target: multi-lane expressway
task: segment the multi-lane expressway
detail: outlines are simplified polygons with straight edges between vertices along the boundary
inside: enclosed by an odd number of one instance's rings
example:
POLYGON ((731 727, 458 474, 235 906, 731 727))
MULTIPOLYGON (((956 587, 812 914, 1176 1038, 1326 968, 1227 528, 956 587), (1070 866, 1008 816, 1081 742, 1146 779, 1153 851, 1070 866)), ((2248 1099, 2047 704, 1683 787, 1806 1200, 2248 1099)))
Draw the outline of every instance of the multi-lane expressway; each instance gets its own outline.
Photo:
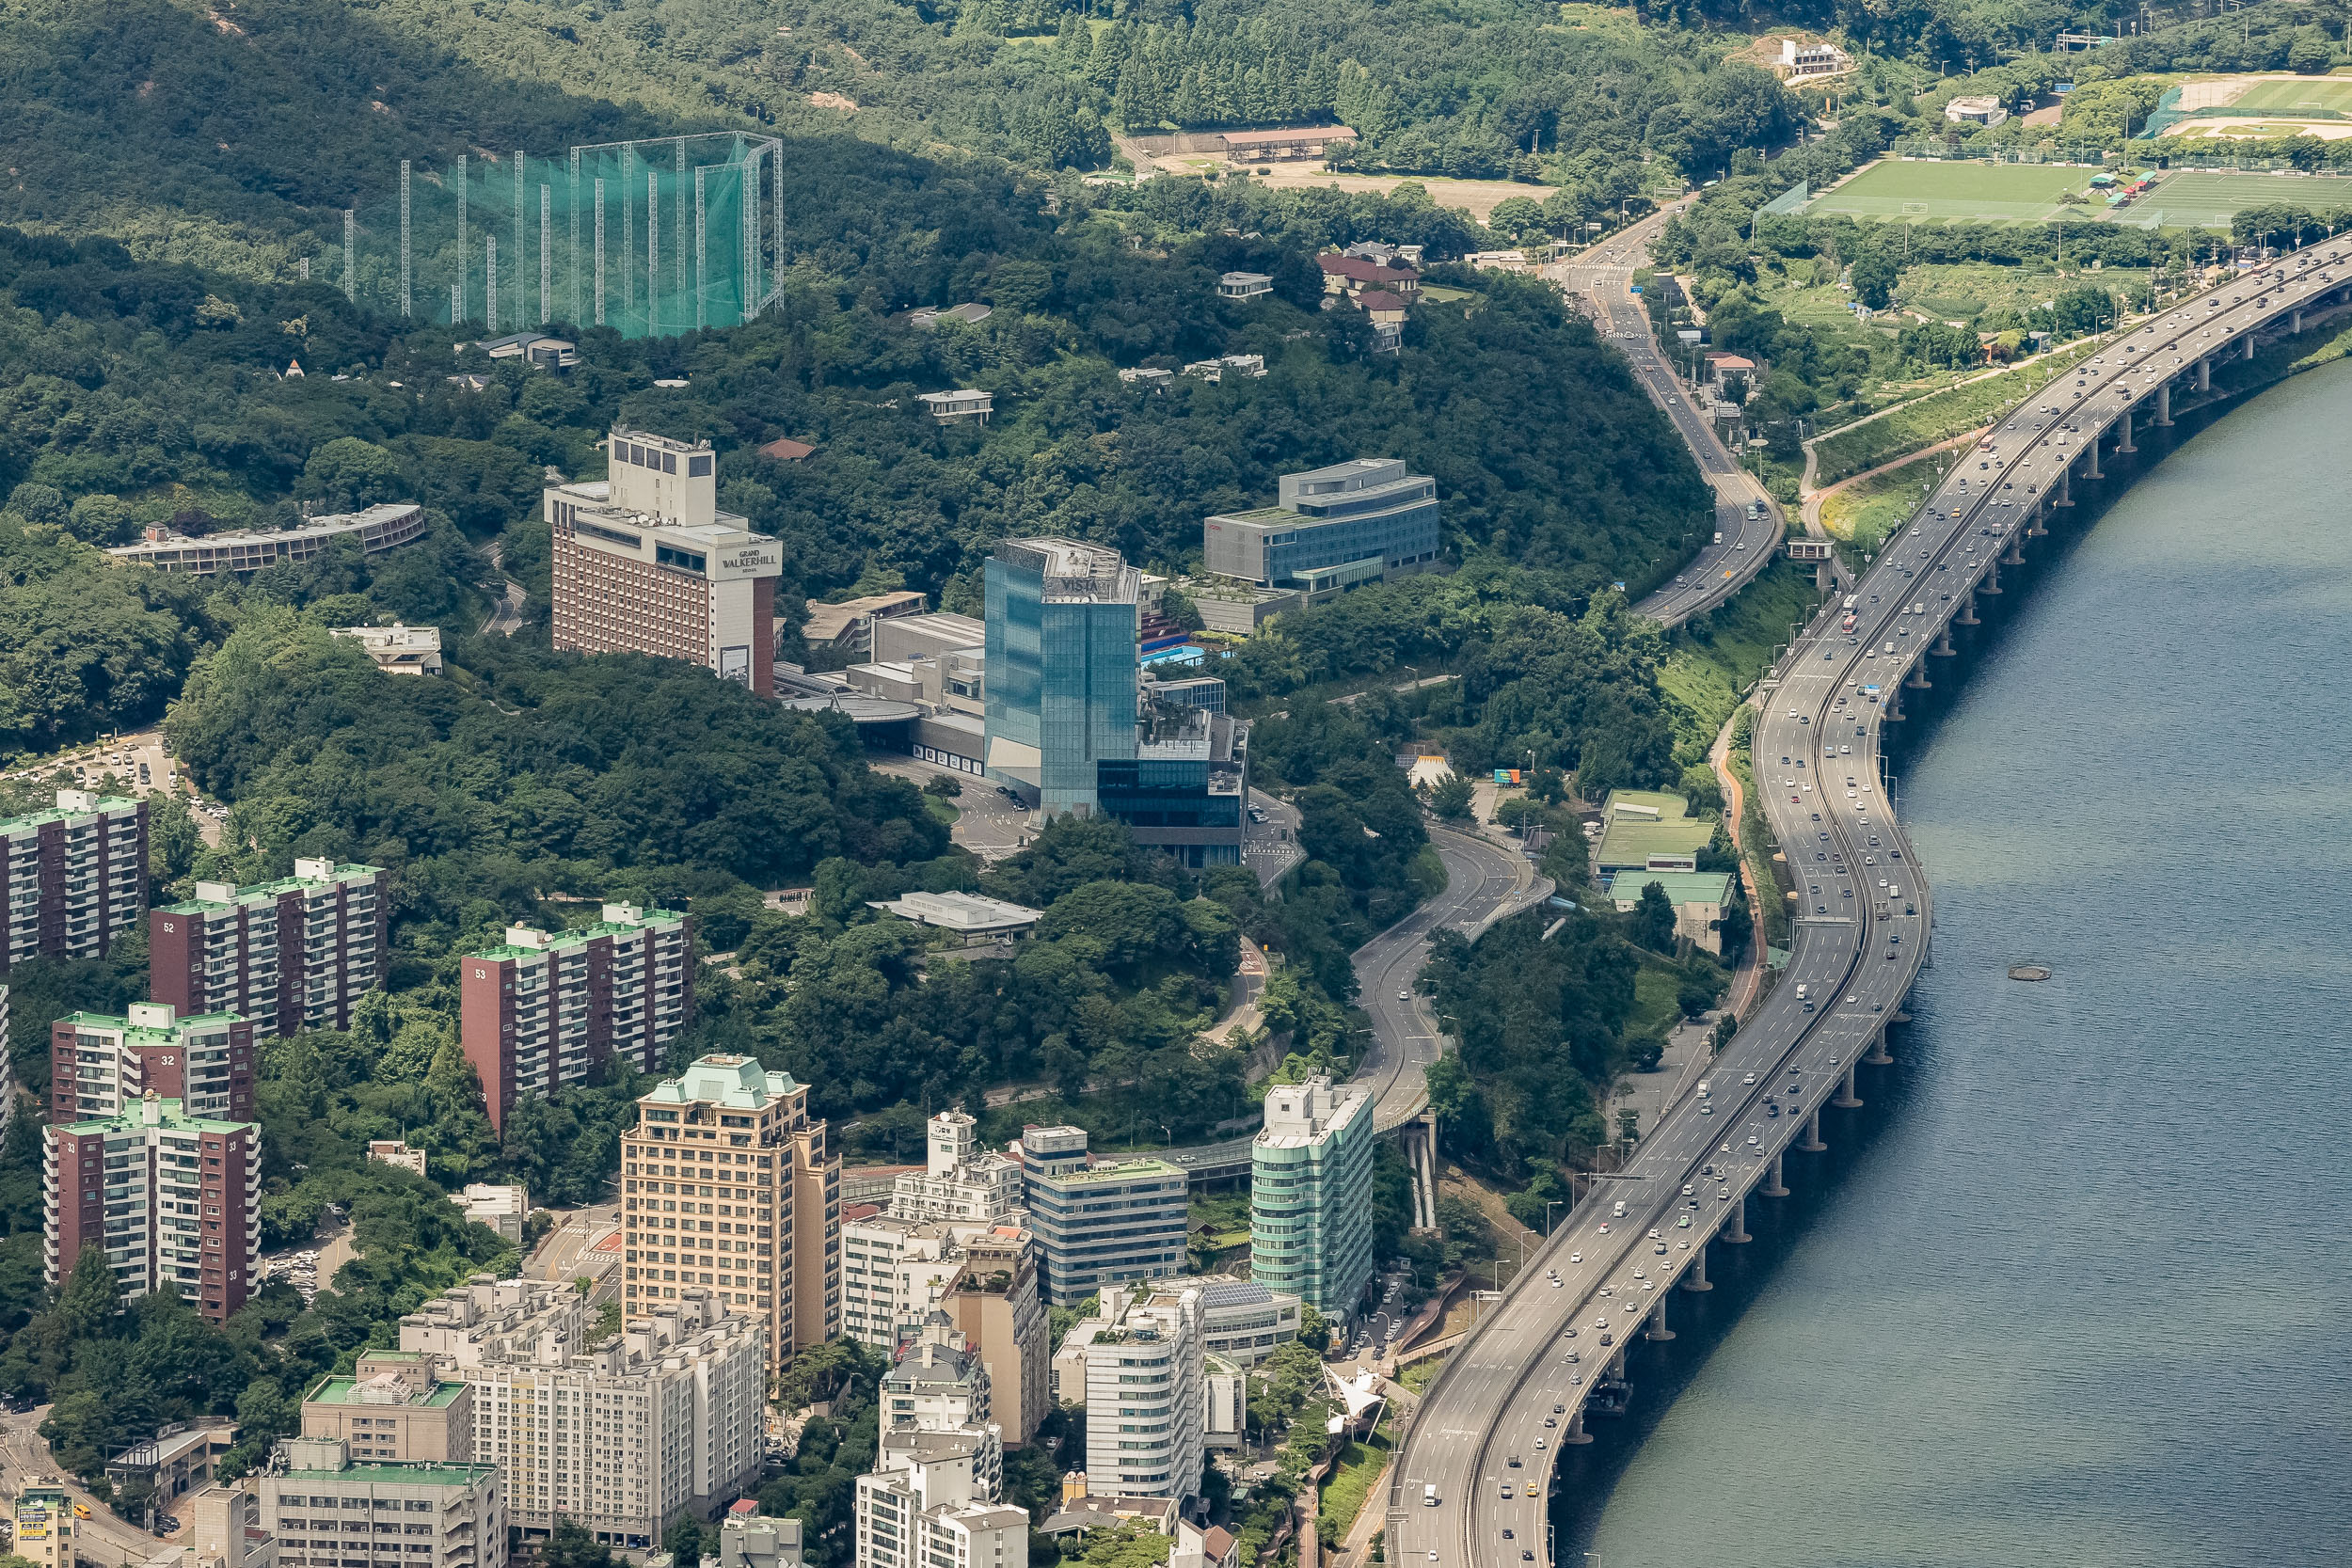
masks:
POLYGON ((1695 558, 1636 607, 1671 627, 1723 603, 1761 571, 1783 536, 1785 522, 1779 506, 1728 451, 1660 355, 1645 310, 1632 289, 1632 277, 1665 224, 1682 209, 1677 203, 1545 271, 1591 315, 1597 332, 1619 347, 1646 392, 1676 427, 1714 495, 1715 538, 1703 540, 1695 558))
POLYGON ((2000 592, 1999 567, 2016 563, 2053 509, 2072 504, 2073 481, 2099 477, 2102 455, 2133 451, 2136 418, 2169 422, 2174 386, 2206 387, 2214 361, 2252 351, 2255 332, 2300 328, 2307 309, 2352 297, 2352 247, 2331 244, 2231 280, 2110 338, 1969 451, 1846 598, 1831 600, 1767 680, 1753 748, 1758 789, 1798 890, 1791 961, 1767 1000, 1722 1052, 1705 1095, 1672 1107, 1624 1169, 1570 1215, 1447 1366, 1412 1418, 1391 1477, 1387 1524, 1390 1561, 1448 1568, 1549 1567, 1546 1482, 1560 1446, 1581 1441, 1587 1402, 1618 1396, 1608 1381, 1632 1334, 1663 1329, 1675 1289, 1704 1289, 1708 1245, 1743 1243, 1748 1202, 1781 1194, 1784 1153, 1819 1145, 1822 1105, 1856 1103, 1856 1065, 1877 1055, 1923 958, 1931 925, 1927 882, 1883 799, 1879 744, 1907 681, 1923 685, 1931 656, 1951 652, 1950 627, 1976 625, 1978 596, 2000 592))

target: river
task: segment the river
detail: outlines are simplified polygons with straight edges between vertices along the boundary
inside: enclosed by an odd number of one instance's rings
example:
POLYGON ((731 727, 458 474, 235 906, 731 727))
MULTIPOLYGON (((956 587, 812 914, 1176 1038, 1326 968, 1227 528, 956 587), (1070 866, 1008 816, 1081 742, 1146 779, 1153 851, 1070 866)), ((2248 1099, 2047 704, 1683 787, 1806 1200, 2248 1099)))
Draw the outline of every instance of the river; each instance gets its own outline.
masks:
POLYGON ((2011 611, 1900 777, 1900 806, 1936 891, 1934 942, 1891 1068, 1864 1070, 1864 1111, 1829 1114, 1830 1155, 1788 1158, 1794 1198, 1756 1201, 1757 1243, 1714 1248, 1715 1292, 1675 1299, 1678 1340, 1637 1352, 1635 1414, 1566 1460, 1555 1515, 1561 1568, 2115 1568, 2344 1563, 2352 1408, 2352 1170, 2341 1098, 2352 1063, 2352 927, 2344 914, 2352 859, 2352 364, 2291 380, 2203 430, 2136 483, 2011 611), (2042 985, 2010 981, 2006 967, 2029 958, 2054 971, 2042 985))

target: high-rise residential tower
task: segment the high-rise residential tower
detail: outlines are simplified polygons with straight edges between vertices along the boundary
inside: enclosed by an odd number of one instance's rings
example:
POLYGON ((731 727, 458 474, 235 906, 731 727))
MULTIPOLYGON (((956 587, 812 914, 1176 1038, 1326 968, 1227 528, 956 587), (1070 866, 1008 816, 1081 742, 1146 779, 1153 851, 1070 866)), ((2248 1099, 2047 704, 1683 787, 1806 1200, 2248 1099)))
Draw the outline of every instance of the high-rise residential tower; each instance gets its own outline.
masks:
POLYGON ((765 1326, 770 1367, 778 1369, 799 1349, 836 1335, 841 1325, 840 1158, 824 1121, 808 1117, 806 1086, 747 1057, 706 1056, 639 1100, 639 1124, 623 1137, 621 1181, 624 1217, 623 1307, 631 1314, 680 1298, 692 1287, 710 1291, 731 1311, 748 1315, 765 1326))
POLYGON ((667 1046, 692 1020, 691 922, 683 914, 606 903, 596 925, 551 933, 526 927, 509 927, 503 945, 466 957, 461 971, 461 1042, 481 1081, 492 1128, 501 1132, 517 1098, 551 1096, 562 1085, 584 1081, 602 1058, 615 1055, 642 1072, 657 1069, 667 1046))
POLYGON ((232 1011, 251 1020, 263 1036, 289 1037, 305 1029, 347 1029, 359 996, 384 983, 389 930, 388 873, 381 868, 317 859, 296 859, 291 878, 249 885, 199 881, 192 899, 152 910, 150 914, 150 995, 187 1015, 232 1011))

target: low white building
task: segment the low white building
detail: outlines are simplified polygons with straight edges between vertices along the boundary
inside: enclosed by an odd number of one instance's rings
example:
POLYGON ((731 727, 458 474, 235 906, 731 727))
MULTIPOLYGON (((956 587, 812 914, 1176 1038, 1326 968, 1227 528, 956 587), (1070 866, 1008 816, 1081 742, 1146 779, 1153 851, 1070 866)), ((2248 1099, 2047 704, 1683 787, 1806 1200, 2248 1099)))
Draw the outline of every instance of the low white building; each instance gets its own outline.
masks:
POLYGON ((1234 271, 1224 273, 1220 277, 1216 292, 1220 297, 1236 301, 1247 301, 1271 293, 1273 281, 1270 276, 1248 272, 1234 271))
POLYGON ((984 390, 959 389, 948 391, 919 394, 917 398, 935 420, 943 424, 974 420, 986 425, 993 412, 993 393, 984 390))
POLYGON ((1839 75, 1852 69, 1852 58, 1846 51, 1825 40, 1806 40, 1785 36, 1777 40, 1777 54, 1772 69, 1785 81, 1801 81, 1839 75))
POLYGON ((397 623, 391 626, 330 628, 331 637, 357 641, 380 672, 396 674, 438 676, 442 672, 441 637, 438 627, 412 627, 397 623))
POLYGON ((525 1186, 468 1183, 460 1194, 451 1194, 450 1201, 463 1209, 468 1219, 497 1231, 505 1240, 520 1247, 523 1242, 526 1225, 532 1212, 525 1186))
POLYGON ((2010 117, 2008 108, 1996 98, 1987 95, 1954 97, 1944 107, 1944 117, 1948 122, 1993 127, 2004 122, 2010 117))
POLYGON ((984 943, 1028 935, 1041 917, 1041 912, 1002 900, 959 892, 936 894, 916 891, 890 900, 873 900, 869 906, 928 927, 947 930, 962 937, 967 944, 984 943))

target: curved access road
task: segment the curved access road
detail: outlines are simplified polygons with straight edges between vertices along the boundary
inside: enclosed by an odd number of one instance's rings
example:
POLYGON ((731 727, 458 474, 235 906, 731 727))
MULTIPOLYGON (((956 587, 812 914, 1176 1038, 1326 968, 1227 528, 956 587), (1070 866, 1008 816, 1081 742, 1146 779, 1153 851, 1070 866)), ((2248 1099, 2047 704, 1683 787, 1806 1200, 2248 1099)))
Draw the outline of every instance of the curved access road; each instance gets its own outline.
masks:
POLYGON ((1569 1216, 1451 1360, 1413 1417, 1391 1472, 1387 1530, 1393 1560, 1420 1568, 1549 1568, 1546 1480, 1560 1446, 1581 1440, 1584 1412, 1619 1403, 1622 1347, 1631 1333, 1663 1329, 1675 1288, 1704 1288, 1708 1245, 1744 1243, 1747 1203, 1781 1195, 1784 1152, 1819 1147, 1820 1107, 1857 1104, 1857 1064, 1883 1058, 1883 1028, 1909 991, 1930 937, 1929 891, 1910 845, 1881 797, 1880 742, 1906 684, 1922 685, 1955 626, 1975 626, 1978 595, 1999 592, 1999 567, 2019 562, 2052 509, 2070 505, 2074 479, 2099 477, 2102 455, 2133 451, 2136 421, 2166 422, 2175 386, 2203 387, 2214 360, 2251 351, 2255 335, 2299 330, 2305 310, 2352 298, 2352 245, 2335 242, 2209 291, 2132 328, 1992 430, 1881 553, 1851 596, 1855 626, 1846 628, 1842 603, 1829 604, 1767 679, 1755 742, 1756 783, 1798 893, 1792 957, 1777 986, 1716 1060, 1711 1092, 1673 1105, 1624 1170, 1569 1216))
MULTIPOLYGON (((1470 939, 1498 920, 1541 902, 1554 891, 1550 879, 1539 877, 1526 859, 1474 834, 1432 826, 1429 834, 1449 873, 1445 889, 1357 950, 1353 958, 1359 1005, 1371 1019, 1371 1041, 1357 1078, 1375 1090, 1376 1126, 1384 1132, 1418 1116, 1426 1104, 1425 1068, 1440 1050, 1435 1023, 1413 984, 1426 959, 1430 935, 1446 928, 1470 939)), ((1161 1156, 1202 1179, 1239 1174, 1249 1169, 1253 1136, 1168 1149, 1161 1156)))
POLYGON ((1633 271, 1648 262, 1650 247, 1668 220, 1683 209, 1677 203, 1545 272, 1591 315, 1597 329, 1625 355, 1639 382, 1681 435, 1704 478, 1715 492, 1715 539, 1703 541, 1695 558, 1636 608, 1670 626, 1717 608, 1761 571, 1784 535, 1785 519, 1779 506, 1725 449, 1708 420, 1692 406, 1688 392, 1661 356, 1640 297, 1631 292, 1633 271))

